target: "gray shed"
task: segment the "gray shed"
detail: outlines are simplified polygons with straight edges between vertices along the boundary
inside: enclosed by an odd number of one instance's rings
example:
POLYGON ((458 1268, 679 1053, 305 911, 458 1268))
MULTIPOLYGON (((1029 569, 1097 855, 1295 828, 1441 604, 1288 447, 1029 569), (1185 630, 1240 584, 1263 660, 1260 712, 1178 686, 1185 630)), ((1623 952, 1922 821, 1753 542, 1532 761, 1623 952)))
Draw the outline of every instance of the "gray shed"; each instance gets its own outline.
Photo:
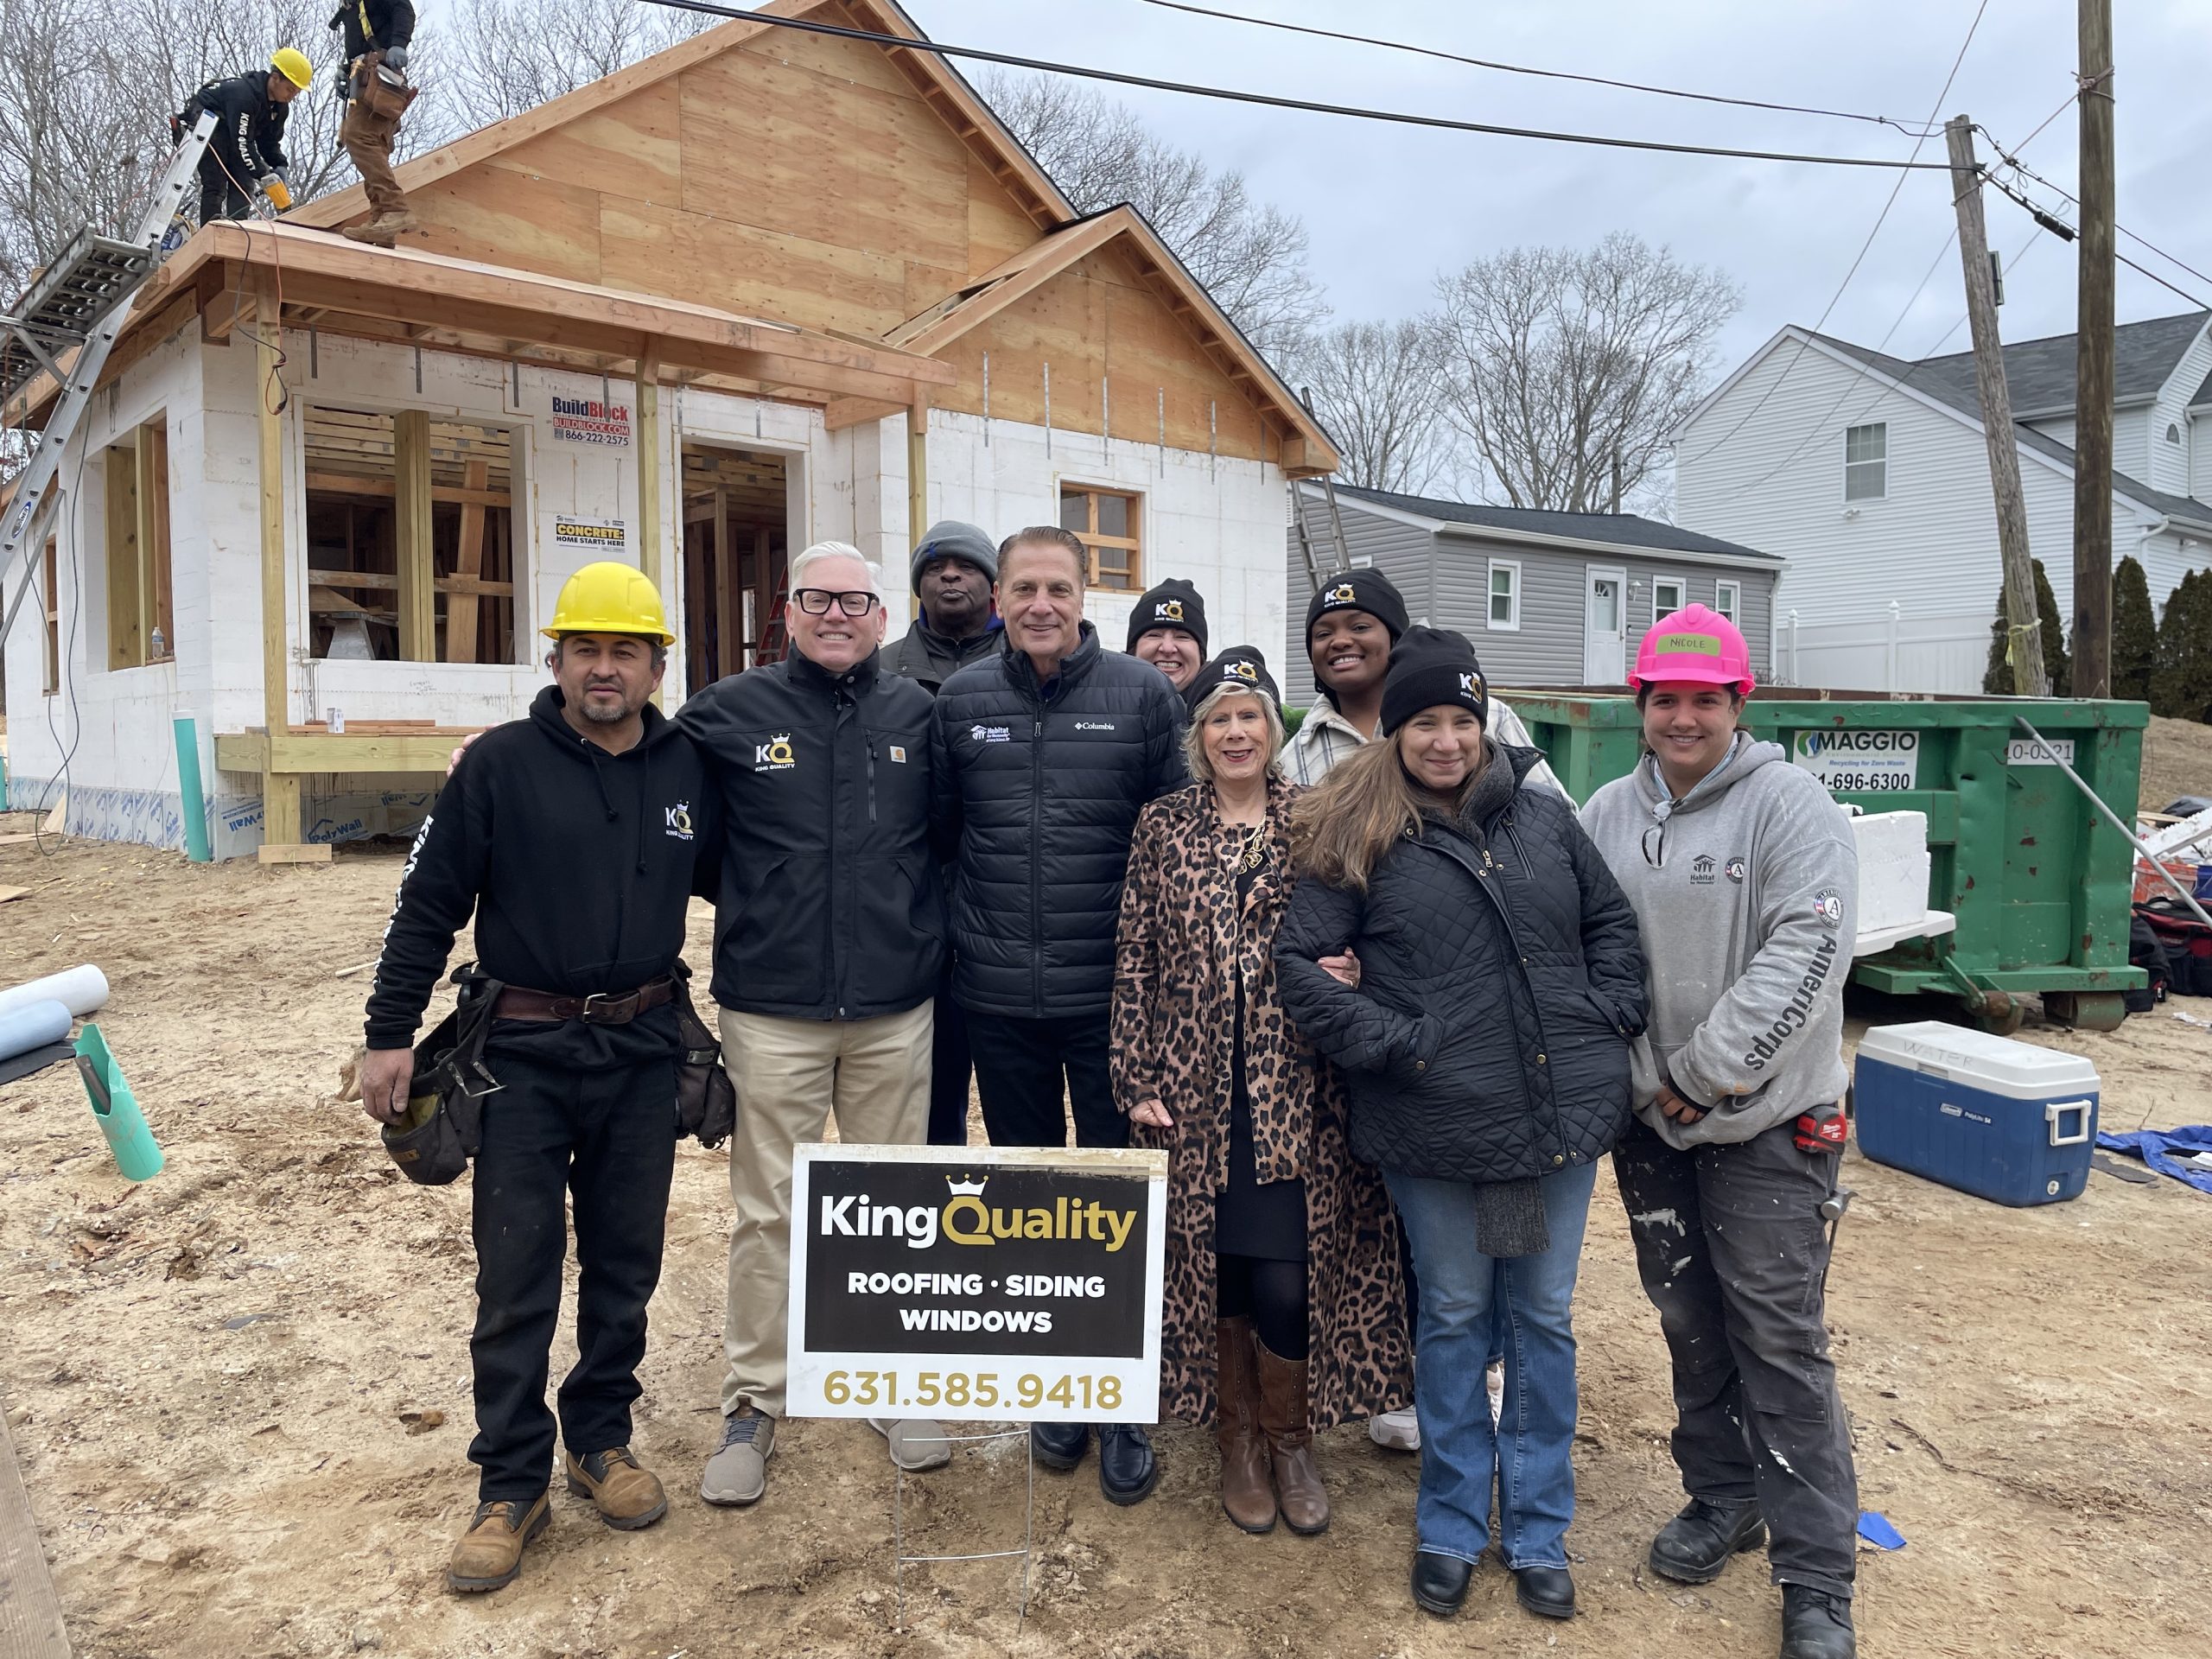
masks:
MULTIPOLYGON (((1637 515, 1548 512, 1465 504, 1338 485, 1336 493, 1346 547, 1354 567, 1370 566, 1387 574, 1403 593, 1413 620, 1467 633, 1492 682, 1503 687, 1621 684, 1643 632, 1670 609, 1699 601, 1732 616, 1745 634, 1762 678, 1772 668, 1774 591, 1786 563, 1779 557, 1637 515)), ((1307 707, 1316 694, 1301 631, 1313 590, 1298 526, 1289 533, 1287 629, 1281 683, 1291 707, 1307 707)), ((1318 482, 1294 486, 1295 505, 1325 578, 1335 568, 1336 543, 1325 497, 1318 482)))

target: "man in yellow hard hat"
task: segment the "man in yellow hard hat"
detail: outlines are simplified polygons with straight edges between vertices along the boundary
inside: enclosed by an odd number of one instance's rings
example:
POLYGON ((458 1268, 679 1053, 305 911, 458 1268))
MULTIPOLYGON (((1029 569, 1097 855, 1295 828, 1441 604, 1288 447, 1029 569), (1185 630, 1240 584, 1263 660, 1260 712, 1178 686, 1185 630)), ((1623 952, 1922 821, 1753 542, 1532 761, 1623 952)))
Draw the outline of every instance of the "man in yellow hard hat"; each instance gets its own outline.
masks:
POLYGON ((415 1035, 461 928, 474 912, 474 954, 480 977, 497 983, 483 1058, 498 1087, 484 1097, 473 1192, 477 1310, 471 1349, 478 1432, 468 1453, 480 1471, 479 1503, 448 1565, 448 1584, 461 1592, 494 1591, 517 1576, 524 1545, 547 1525, 556 1424, 544 1401, 571 1205, 581 1278, 575 1321, 580 1357, 559 1388, 557 1427, 570 1491, 588 1497, 610 1528, 649 1527, 667 1510, 663 1487, 629 1450, 649 1301, 659 1274, 677 1120, 679 961, 690 897, 714 893, 721 843, 717 793, 692 742, 651 706, 672 640, 656 588, 632 566, 587 565, 564 585, 548 634, 554 683, 542 690, 526 717, 486 732, 457 762, 417 836, 403 875, 367 1006, 360 1093, 369 1116, 390 1125, 409 1109, 415 1035))
POLYGON ((216 113, 219 124, 199 164, 201 225, 248 217, 254 190, 265 194, 280 213, 290 207, 289 162, 282 144, 290 103, 312 82, 312 68, 303 54, 288 46, 273 52, 269 67, 206 84, 194 93, 175 120, 188 131, 205 111, 216 113))
POLYGON ((384 247, 394 246, 397 234, 416 226, 391 166, 391 155, 404 113, 416 94, 405 75, 417 17, 412 0, 340 0, 329 27, 343 31, 343 58, 347 103, 340 138, 359 175, 371 207, 371 218, 340 232, 351 239, 384 247))

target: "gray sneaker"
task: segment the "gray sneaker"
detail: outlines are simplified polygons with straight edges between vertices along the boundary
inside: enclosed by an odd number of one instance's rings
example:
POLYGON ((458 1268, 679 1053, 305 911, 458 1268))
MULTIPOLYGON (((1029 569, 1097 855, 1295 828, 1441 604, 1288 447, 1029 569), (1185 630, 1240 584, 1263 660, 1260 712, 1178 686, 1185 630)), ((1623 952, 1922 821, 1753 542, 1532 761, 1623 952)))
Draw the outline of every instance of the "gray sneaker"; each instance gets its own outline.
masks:
POLYGON ((706 1463, 700 1491, 703 1501, 718 1506, 747 1506, 757 1502, 766 1491, 766 1465, 773 1448, 776 1421, 753 1407, 745 1407, 725 1419, 721 1445, 706 1463))
POLYGON ((912 1473, 944 1467, 950 1461, 951 1447, 942 1426, 935 1421, 917 1419, 867 1419, 868 1423, 887 1440, 892 1462, 900 1469, 912 1473))

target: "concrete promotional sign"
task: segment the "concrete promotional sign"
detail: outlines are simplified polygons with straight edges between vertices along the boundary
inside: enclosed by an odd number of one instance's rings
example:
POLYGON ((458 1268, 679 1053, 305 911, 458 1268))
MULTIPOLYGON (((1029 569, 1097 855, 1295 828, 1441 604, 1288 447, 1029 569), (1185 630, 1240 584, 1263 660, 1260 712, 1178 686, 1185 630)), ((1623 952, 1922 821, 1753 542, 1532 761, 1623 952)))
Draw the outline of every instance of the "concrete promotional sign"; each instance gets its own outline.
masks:
POLYGON ((1166 1158, 1158 1151, 803 1145, 796 1148, 791 1255, 788 1411, 795 1417, 928 1417, 946 1421, 1154 1423, 1158 1416, 1166 1158))
POLYGON ((1791 736, 1790 754, 1794 764, 1813 772, 1832 793, 1874 793, 1912 791, 1917 787, 1920 734, 1910 730, 1832 729, 1797 732, 1791 736))
POLYGON ((563 516, 555 520, 555 543, 557 547, 585 552, 595 560, 615 560, 626 562, 626 525, 624 520, 594 520, 563 516))

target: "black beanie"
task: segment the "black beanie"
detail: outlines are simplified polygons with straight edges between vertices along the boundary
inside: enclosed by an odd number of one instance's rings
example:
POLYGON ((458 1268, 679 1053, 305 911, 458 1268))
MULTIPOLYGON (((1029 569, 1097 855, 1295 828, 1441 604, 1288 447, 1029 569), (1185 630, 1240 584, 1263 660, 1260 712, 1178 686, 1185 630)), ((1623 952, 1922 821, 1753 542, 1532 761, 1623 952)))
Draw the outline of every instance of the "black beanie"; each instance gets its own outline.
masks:
POLYGON ((1263 694, 1280 709, 1281 702, 1280 688, 1268 669, 1263 653, 1258 647, 1232 646, 1206 664, 1181 694, 1193 715, 1206 697, 1223 686, 1263 694))
POLYGON ((932 524, 912 551, 910 561, 910 583, 917 588, 924 566, 934 559, 956 557, 976 567, 992 584, 997 582, 999 563, 998 548, 979 527, 965 522, 947 520, 932 524))
POLYGON ((1341 609, 1363 610, 1382 621, 1394 643, 1405 634, 1410 622, 1404 599, 1388 576, 1372 568, 1354 569, 1327 581, 1311 600, 1306 613, 1305 639, 1310 654, 1312 632, 1316 622, 1324 613, 1341 609))
POLYGON ((1133 652, 1137 641, 1147 632, 1161 628, 1176 628, 1192 635, 1203 658, 1207 647, 1207 627, 1204 600, 1193 584, 1184 579, 1167 579, 1141 595, 1131 613, 1125 651, 1133 652))
POLYGON ((1487 728, 1489 719, 1487 684, 1470 641, 1462 633, 1421 626, 1409 628, 1393 647, 1382 700, 1381 730, 1388 737, 1425 709, 1448 704, 1466 708, 1487 728))

